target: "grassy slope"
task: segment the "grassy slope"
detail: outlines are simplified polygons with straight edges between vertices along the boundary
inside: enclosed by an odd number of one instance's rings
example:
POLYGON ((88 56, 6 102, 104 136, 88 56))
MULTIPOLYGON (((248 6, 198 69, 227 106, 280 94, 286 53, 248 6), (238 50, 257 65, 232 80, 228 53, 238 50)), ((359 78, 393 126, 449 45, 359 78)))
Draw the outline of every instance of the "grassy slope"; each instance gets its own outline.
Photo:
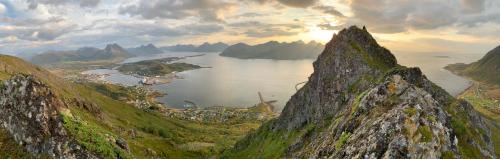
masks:
POLYGON ((24 61, 18 58, 2 55, 0 58, 0 78, 3 80, 16 73, 32 74, 52 88, 57 96, 67 101, 73 98, 89 101, 98 105, 103 114, 103 119, 99 119, 91 113, 81 108, 69 105, 72 116, 63 114, 68 130, 73 135, 84 145, 88 145, 87 148, 100 153, 108 157, 115 157, 117 153, 122 153, 127 157, 134 156, 140 158, 145 158, 151 155, 153 150, 158 157, 166 158, 205 158, 216 155, 224 149, 232 145, 238 139, 245 135, 248 130, 259 127, 260 123, 245 123, 232 125, 216 124, 205 124, 178 120, 166 118, 159 114, 154 112, 145 112, 123 102, 115 100, 109 97, 95 91, 87 86, 67 82, 57 77, 52 75, 47 71, 24 61), (131 154, 125 153, 114 145, 104 140, 107 136, 112 136, 115 138, 124 138, 128 143, 131 149, 131 154), (193 142, 202 143, 214 143, 215 147, 189 148, 189 149, 178 146, 180 145, 193 142), (128 132, 136 130, 137 134, 137 138, 132 138, 128 132))
POLYGON ((498 75, 500 73, 496 73, 493 71, 485 71, 480 69, 475 63, 469 64, 465 64, 459 63, 457 64, 450 64, 444 68, 448 70, 455 74, 462 76, 466 76, 476 81, 478 81, 490 83, 500 83, 500 79, 498 75))
POLYGON ((29 156, 24 148, 16 143, 7 133, 4 129, 0 129, 0 156, 2 156, 2 158, 30 158, 33 156, 29 156))
POLYGON ((499 87, 488 85, 490 86, 480 83, 476 83, 468 89, 459 96, 459 98, 465 99, 473 105, 475 110, 476 110, 486 118, 487 124, 490 128, 492 132, 492 136, 494 144, 497 157, 500 157, 500 135, 496 135, 500 133, 500 113, 491 110, 500 108, 500 104, 498 96, 494 96, 491 94, 484 93, 492 89, 500 89, 499 87), (494 101, 497 100, 497 102, 494 101))

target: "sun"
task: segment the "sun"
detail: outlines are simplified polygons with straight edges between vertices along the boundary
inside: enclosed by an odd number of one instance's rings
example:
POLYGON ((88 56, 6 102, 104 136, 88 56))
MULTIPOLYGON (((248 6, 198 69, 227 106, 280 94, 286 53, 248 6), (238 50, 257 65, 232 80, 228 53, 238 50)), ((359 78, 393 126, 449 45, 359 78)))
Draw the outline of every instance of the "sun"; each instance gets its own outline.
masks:
POLYGON ((326 43, 326 42, 330 41, 333 35, 336 31, 332 30, 324 30, 316 26, 312 26, 314 27, 309 28, 309 31, 307 35, 311 40, 317 41, 322 43, 326 43))

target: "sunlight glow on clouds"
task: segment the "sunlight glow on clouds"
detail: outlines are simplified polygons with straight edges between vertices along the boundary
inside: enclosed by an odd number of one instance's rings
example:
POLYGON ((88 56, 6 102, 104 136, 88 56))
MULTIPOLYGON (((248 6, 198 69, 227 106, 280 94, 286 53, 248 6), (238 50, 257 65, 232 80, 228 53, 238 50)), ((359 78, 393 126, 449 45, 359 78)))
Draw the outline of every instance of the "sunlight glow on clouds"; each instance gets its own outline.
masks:
POLYGON ((1 15, 5 14, 6 10, 6 8, 4 4, 0 3, 0 13, 1 15))
POLYGON ((297 40, 327 42, 335 32, 350 25, 365 25, 383 45, 396 52, 472 52, 483 53, 497 45, 500 40, 500 4, 499 0, 427 0, 423 1, 405 0, 129 0, 125 1, 117 0, 0 0, 0 53, 37 53, 49 50, 73 49, 84 46, 101 47, 109 43, 118 43, 126 48, 148 43, 152 43, 160 46, 181 43, 224 42, 232 44, 240 42, 259 43, 270 40, 293 41, 297 40))

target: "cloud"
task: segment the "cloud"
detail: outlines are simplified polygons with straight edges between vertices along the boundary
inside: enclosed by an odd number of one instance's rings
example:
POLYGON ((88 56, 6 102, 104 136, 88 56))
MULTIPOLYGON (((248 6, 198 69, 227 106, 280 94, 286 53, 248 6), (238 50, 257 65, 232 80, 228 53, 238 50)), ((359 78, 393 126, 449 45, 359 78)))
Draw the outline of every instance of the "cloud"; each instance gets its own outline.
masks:
POLYGON ((468 17, 462 18, 461 21, 460 26, 474 27, 478 27, 480 25, 488 23, 496 23, 500 24, 500 12, 493 12, 495 13, 490 13, 475 15, 468 17))
MULTIPOLYGON (((486 2, 493 4, 498 3, 493 0, 426 0, 422 1, 406 0, 349 0, 348 4, 354 15, 349 21, 356 24, 367 24, 373 31, 381 33, 395 33, 407 31, 411 29, 416 30, 425 30, 434 29, 442 27, 451 27, 455 25, 465 25, 472 26, 482 22, 498 19, 499 14, 490 12, 486 13, 486 2)), ((498 8, 492 7, 492 10, 498 10, 498 8)))
POLYGON ((283 27, 291 29, 302 29, 304 28, 303 25, 299 24, 291 23, 282 23, 278 24, 268 23, 263 23, 259 21, 242 21, 244 22, 239 22, 227 24, 228 26, 236 28, 243 28, 247 27, 256 28, 277 27, 283 27))
POLYGON ((347 27, 346 25, 333 25, 329 23, 328 23, 324 22, 326 23, 321 23, 316 26, 320 27, 323 30, 339 30, 343 29, 347 27))
POLYGON ((306 8, 314 5, 318 3, 319 0, 248 0, 246 1, 251 1, 256 2, 260 4, 265 4, 271 2, 277 2, 286 6, 300 8, 306 8))
POLYGON ((121 14, 127 14, 133 16, 140 16, 146 19, 152 19, 156 18, 167 19, 183 19, 189 17, 200 17, 202 21, 217 22, 224 22, 224 11, 228 10, 235 6, 234 4, 230 3, 213 0, 185 0, 181 1, 171 0, 142 0, 137 4, 127 5, 120 7, 119 12, 121 14))
POLYGON ((60 6, 70 4, 77 4, 81 6, 79 7, 93 7, 97 6, 100 2, 100 0, 26 0, 27 5, 28 3, 28 8, 31 9, 37 9, 40 4, 52 6, 60 6))
POLYGON ((298 34, 306 31, 305 27, 301 24, 288 23, 276 24, 268 23, 264 23, 257 21, 243 21, 245 22, 240 22, 227 24, 228 27, 234 28, 238 30, 244 30, 243 34, 249 37, 258 37, 258 38, 262 37, 283 36, 287 36, 296 35, 298 34))
POLYGON ((482 12, 485 8, 485 0, 460 0, 460 1, 462 8, 463 11, 469 13, 477 13, 482 12))
POLYGON ((258 17, 267 16, 268 14, 257 13, 251 12, 247 12, 245 13, 239 14, 232 17, 230 18, 237 18, 235 19, 242 18, 249 18, 258 17))
POLYGON ((80 0, 80 6, 83 7, 96 7, 100 2, 100 0, 80 0))
POLYGON ((293 7, 305 8, 313 5, 317 3, 319 1, 317 0, 279 0, 277 1, 285 5, 293 7))
MULTIPOLYGON (((116 21, 100 20, 95 22, 89 26, 83 27, 87 30, 105 30, 105 34, 113 34, 122 35, 127 38, 140 36, 163 37, 174 37, 194 35, 207 35, 225 30, 223 26, 216 24, 187 24, 173 27, 160 23, 135 22, 123 21, 116 21)), ((99 32, 91 35, 96 35, 96 38, 103 33, 99 32)))
POLYGON ((424 1, 402 0, 350 0, 350 7, 354 14, 354 19, 369 26, 376 32, 389 33, 394 33, 407 31, 409 29, 434 29, 442 26, 446 26, 456 23, 460 14, 460 3, 449 0, 428 0, 424 1))
POLYGON ((283 36, 287 36, 296 35, 300 33, 299 31, 286 30, 278 28, 265 28, 263 29, 251 29, 243 33, 247 36, 249 37, 253 37, 260 38, 264 37, 283 36))
POLYGON ((313 9, 321 11, 323 13, 329 14, 334 16, 341 17, 345 17, 342 13, 338 11, 335 7, 331 6, 320 5, 318 6, 313 7, 313 9))
POLYGON ((69 33, 77 28, 77 25, 68 21, 64 19, 58 18, 53 17, 45 20, 35 19, 18 19, 4 18, 0 20, 0 22, 6 22, 10 25, 5 25, 0 27, 0 36, 14 36, 19 39, 31 41, 47 41, 54 40, 59 37, 65 34, 69 33))
POLYGON ((5 5, 2 3, 0 3, 0 15, 1 15, 5 14, 7 9, 5 5))

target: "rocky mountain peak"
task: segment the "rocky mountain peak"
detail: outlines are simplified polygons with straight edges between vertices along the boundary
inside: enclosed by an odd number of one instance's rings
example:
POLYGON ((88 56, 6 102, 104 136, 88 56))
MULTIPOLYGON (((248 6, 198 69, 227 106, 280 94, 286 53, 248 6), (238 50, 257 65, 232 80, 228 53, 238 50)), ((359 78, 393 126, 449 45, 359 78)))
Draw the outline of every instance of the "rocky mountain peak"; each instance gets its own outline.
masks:
POLYGON ((305 85, 292 96, 281 113, 279 118, 264 125, 256 132, 238 143, 232 151, 227 154, 228 158, 244 154, 254 153, 259 155, 252 158, 385 158, 389 159, 396 158, 496 158, 491 137, 491 133, 482 118, 472 107, 468 102, 456 99, 427 79, 419 68, 409 68, 398 65, 393 55, 386 49, 378 45, 374 38, 368 33, 366 28, 361 29, 354 26, 341 31, 326 45, 325 49, 314 63, 314 71, 305 85), (281 152, 261 153, 262 149, 270 148, 280 150, 281 152))
POLYGON ((384 74, 386 70, 398 66, 395 57, 386 49, 378 45, 371 35, 364 29, 354 26, 343 30, 336 34, 326 46, 322 53, 314 63, 314 72, 309 78, 309 82, 292 97, 285 107, 280 117, 283 123, 278 125, 290 128, 295 128, 300 127, 308 123, 315 123, 335 114, 340 109, 345 105, 352 102, 355 94, 369 88, 373 85, 376 78, 384 74))
POLYGON ((124 51, 124 49, 119 45, 115 43, 111 44, 106 45, 105 50, 107 52, 115 52, 124 51))

